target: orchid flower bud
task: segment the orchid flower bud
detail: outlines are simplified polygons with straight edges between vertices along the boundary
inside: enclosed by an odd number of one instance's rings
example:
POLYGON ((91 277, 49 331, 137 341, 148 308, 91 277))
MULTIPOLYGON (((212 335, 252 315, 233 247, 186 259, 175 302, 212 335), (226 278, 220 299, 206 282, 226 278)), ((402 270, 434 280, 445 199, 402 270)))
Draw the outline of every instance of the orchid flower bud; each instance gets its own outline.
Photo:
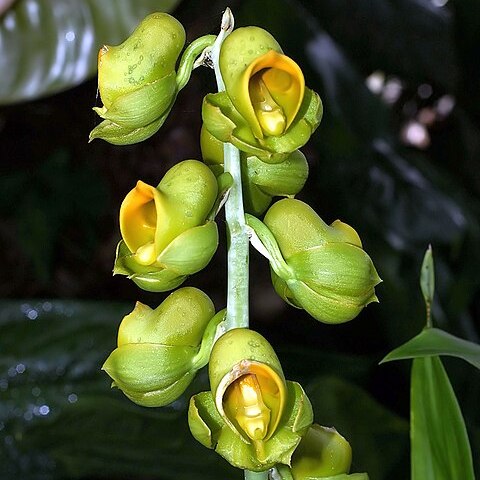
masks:
POLYGON ((197 371, 207 364, 218 324, 223 320, 224 313, 215 314, 213 304, 207 295, 192 286, 177 290, 168 296, 160 306, 153 310, 149 307, 138 302, 133 311, 122 320, 118 333, 118 346, 110 355, 102 367, 113 380, 112 386, 117 387, 132 401, 143 406, 153 407, 167 405, 180 396, 192 381, 197 371))
POLYGON ((114 273, 126 275, 143 289, 157 292, 170 290, 181 284, 188 276, 201 270, 209 263, 218 245, 218 233, 216 223, 207 219, 216 201, 218 188, 216 178, 206 165, 196 160, 186 160, 176 165, 169 170, 156 188, 139 181, 136 186, 126 197, 120 209, 120 227, 122 238, 117 250, 114 273))
POLYGON ((264 471, 278 463, 289 463, 293 452, 313 420, 311 405, 300 385, 285 380, 278 358, 269 343, 260 334, 248 329, 235 329, 229 331, 217 340, 212 351, 209 362, 210 392, 203 392, 191 398, 189 410, 189 425, 193 435, 200 443, 215 450, 234 466, 254 471, 264 471))
POLYGON ((165 13, 152 13, 143 20, 131 35, 119 46, 104 46, 100 49, 98 57, 98 88, 104 106, 93 108, 104 120, 90 133, 90 139, 101 138, 113 144, 130 144, 142 141, 154 134, 164 122, 174 102, 177 92, 177 80, 175 65, 185 42, 185 32, 183 26, 173 17, 165 13))
POLYGON ((208 95, 204 101, 202 114, 207 130, 221 142, 229 142, 250 156, 256 156, 265 162, 274 163, 281 162, 292 152, 306 143, 320 122, 322 114, 322 105, 318 95, 305 87, 304 77, 301 69, 292 59, 285 55, 273 36, 261 28, 250 26, 235 30, 225 39, 220 52, 220 69, 225 86, 225 92, 208 95))
POLYGON ((317 320, 327 323, 342 323, 355 318, 366 305, 377 300, 374 288, 381 281, 370 258, 364 250, 357 232, 350 226, 338 220, 328 225, 306 204, 296 199, 284 199, 275 203, 265 215, 264 224, 252 216, 248 221, 266 250, 270 261, 273 285, 278 294, 291 305, 304 309, 317 320))

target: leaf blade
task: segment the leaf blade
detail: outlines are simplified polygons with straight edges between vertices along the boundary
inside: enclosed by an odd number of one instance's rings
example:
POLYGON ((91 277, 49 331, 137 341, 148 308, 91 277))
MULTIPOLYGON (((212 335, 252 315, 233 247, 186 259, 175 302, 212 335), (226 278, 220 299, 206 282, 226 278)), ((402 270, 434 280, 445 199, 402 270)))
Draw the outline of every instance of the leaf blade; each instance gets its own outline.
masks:
POLYGON ((413 363, 411 379, 411 442, 412 480, 436 480, 443 479, 474 480, 472 455, 463 417, 454 392, 440 359, 435 357, 416 358, 413 363))
POLYGON ((419 334, 385 356, 380 363, 384 363, 397 360, 418 358, 441 355, 451 356, 465 360, 476 368, 480 369, 480 345, 465 340, 450 334, 440 329, 434 328, 426 328, 419 334))

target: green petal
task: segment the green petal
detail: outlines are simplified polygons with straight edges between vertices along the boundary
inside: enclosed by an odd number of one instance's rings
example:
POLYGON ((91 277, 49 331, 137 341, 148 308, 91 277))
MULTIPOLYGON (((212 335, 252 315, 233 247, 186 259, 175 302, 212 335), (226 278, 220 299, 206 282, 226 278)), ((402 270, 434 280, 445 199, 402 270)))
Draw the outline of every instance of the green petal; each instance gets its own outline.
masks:
POLYGON ((122 391, 130 400, 139 405, 146 407, 160 407, 168 405, 180 397, 193 380, 196 373, 195 371, 188 372, 179 379, 170 385, 158 390, 142 393, 131 391, 122 391))
POLYGON ((177 381, 192 369, 191 364, 193 358, 197 352, 198 348, 187 346, 175 346, 141 343, 136 344, 126 344, 119 347, 112 352, 102 367, 114 381, 117 386, 124 391, 142 393, 159 390, 167 387, 177 381))
POLYGON ((201 270, 207 266, 216 251, 218 244, 218 230, 215 222, 207 222, 206 224, 196 227, 190 228, 178 236, 166 247, 156 261, 168 269, 177 272, 178 275, 188 275, 193 274, 201 270))
POLYGON ((130 251, 123 240, 118 243, 113 274, 118 274, 125 275, 144 290, 154 292, 163 292, 171 290, 179 286, 186 280, 187 276, 178 274, 177 272, 153 266, 146 266, 138 264, 135 260, 135 256, 130 251))
POLYGON ((126 93, 116 98, 108 110, 93 108, 102 118, 107 119, 119 125, 132 129, 143 127, 158 119, 164 115, 166 111, 169 111, 176 95, 176 82, 175 71, 166 76, 156 81, 140 87, 136 90, 126 93))
POLYGON ((155 310, 138 302, 132 312, 123 318, 118 331, 118 346, 125 344, 151 343, 174 346, 186 346, 199 347, 206 328, 215 314, 214 305, 208 296, 199 289, 192 287, 185 287, 172 292, 155 310))
POLYGON ((168 116, 169 109, 164 115, 146 126, 132 129, 128 127, 121 126, 109 120, 104 120, 91 131, 89 137, 89 142, 97 138, 102 139, 114 145, 129 145, 141 142, 149 138, 159 130, 168 116))

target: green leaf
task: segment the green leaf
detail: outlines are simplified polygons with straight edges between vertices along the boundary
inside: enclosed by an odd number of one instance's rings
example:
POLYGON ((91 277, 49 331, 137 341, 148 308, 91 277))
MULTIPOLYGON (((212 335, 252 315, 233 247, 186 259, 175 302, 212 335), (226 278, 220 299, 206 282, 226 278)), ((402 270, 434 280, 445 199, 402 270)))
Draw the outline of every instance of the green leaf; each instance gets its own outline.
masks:
POLYGON ((380 363, 383 363, 396 360, 417 358, 444 355, 460 358, 468 362, 480 370, 480 345, 459 338, 441 330, 436 328, 426 328, 419 334, 404 344, 390 352, 380 363))
POLYGON ((465 425, 456 397, 440 359, 436 357, 426 357, 413 360, 411 383, 411 440, 412 480, 474 480, 472 456, 465 425))
POLYGON ((433 301, 435 286, 434 266, 432 250, 431 244, 426 251, 421 268, 420 277, 420 284, 423 296, 428 310, 433 301))
POLYGON ((0 43, 2 47, 2 54, 0 58, 0 70, 2 74, 2 81, 0 85, 0 104, 9 104, 55 93, 80 83, 96 72, 97 52, 102 44, 119 44, 130 34, 141 19, 153 11, 170 11, 178 4, 180 0, 105 0, 101 2, 93 0, 58 0, 53 4, 39 0, 18 0, 0 19, 0 43))

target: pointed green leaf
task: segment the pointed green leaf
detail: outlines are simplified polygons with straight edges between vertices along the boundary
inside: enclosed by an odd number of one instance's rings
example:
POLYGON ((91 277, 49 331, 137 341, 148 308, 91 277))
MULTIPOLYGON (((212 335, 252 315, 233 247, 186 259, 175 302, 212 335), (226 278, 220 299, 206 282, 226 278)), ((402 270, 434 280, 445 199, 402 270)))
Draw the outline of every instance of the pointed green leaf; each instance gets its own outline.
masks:
POLYGON ((443 355, 452 356, 463 359, 480 370, 480 345, 459 338, 441 330, 436 328, 427 328, 415 337, 388 354, 380 363, 396 360, 443 355))
POLYGON ((429 246, 425 254, 422 265, 420 275, 420 284, 423 296, 427 305, 430 305, 433 301, 435 287, 434 268, 434 264, 432 252, 432 248, 433 247, 429 246))
POLYGON ((436 357, 416 358, 413 362, 411 382, 411 455, 412 480, 474 480, 472 456, 465 425, 456 397, 440 359, 436 357))

